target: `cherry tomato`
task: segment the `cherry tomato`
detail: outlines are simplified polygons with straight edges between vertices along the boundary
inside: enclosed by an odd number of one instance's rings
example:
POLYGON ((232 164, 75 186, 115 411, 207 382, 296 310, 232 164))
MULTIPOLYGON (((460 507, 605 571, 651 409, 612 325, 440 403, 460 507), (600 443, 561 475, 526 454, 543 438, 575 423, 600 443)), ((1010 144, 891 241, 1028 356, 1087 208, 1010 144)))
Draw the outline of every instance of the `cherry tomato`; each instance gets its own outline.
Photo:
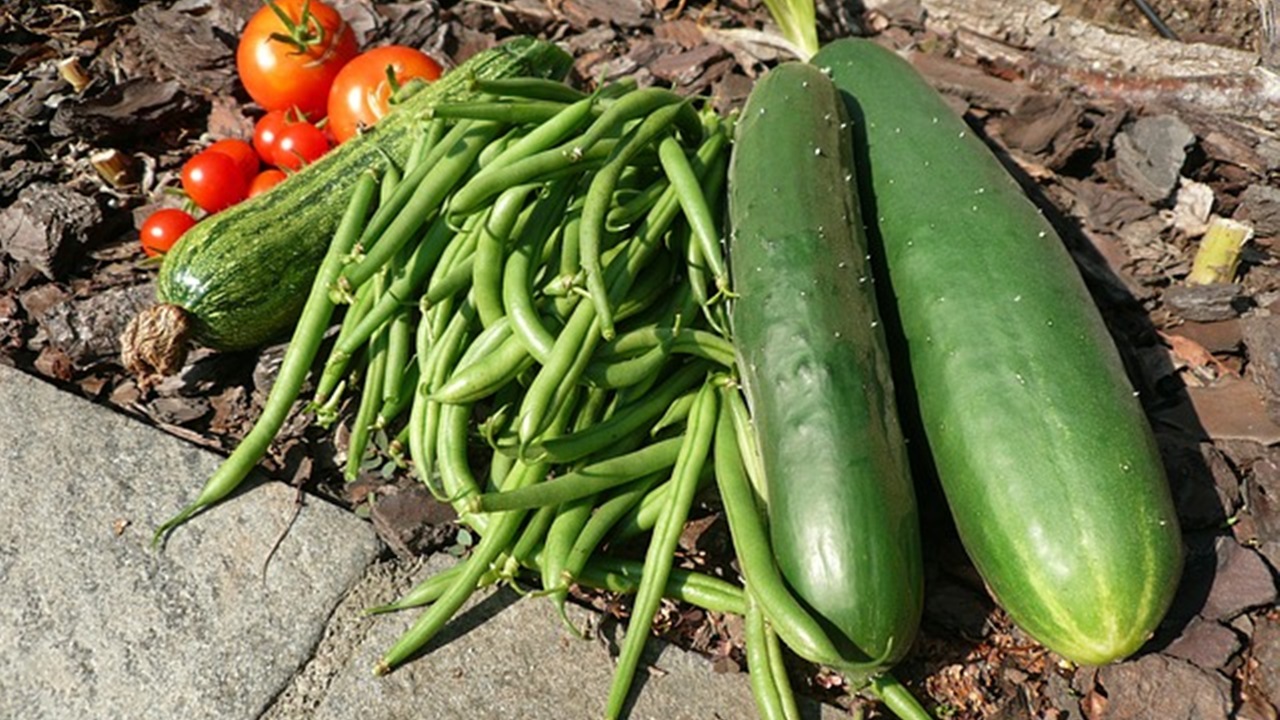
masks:
POLYGON ((278 110, 266 113, 255 125, 253 140, 253 146, 262 162, 269 165, 273 165, 275 148, 278 143, 279 135, 290 121, 286 111, 278 110))
POLYGON ((296 170, 318 159, 330 149, 330 144, 323 131, 308 122, 299 122, 285 126, 279 136, 274 152, 274 164, 281 169, 296 170))
POLYGON ((247 193, 248 182, 241 173, 236 161, 226 154, 206 150, 195 155, 183 165, 181 176, 183 189, 193 202, 206 212, 213 213, 226 208, 244 199, 247 193))
POLYGON ((143 251, 150 258, 166 253, 188 229, 197 223, 189 213, 179 209, 167 208, 158 210, 147 217, 140 230, 140 240, 143 251))
POLYGON ((441 66, 426 54, 409 47, 392 45, 373 49, 362 53, 343 67, 335 78, 328 97, 328 126, 339 143, 353 136, 361 128, 370 127, 389 111, 389 102, 394 89, 388 78, 388 68, 394 73, 395 85, 400 86, 414 77, 433 82, 441 75, 441 66))
POLYGON ((204 151, 215 152, 220 152, 229 156, 235 161, 239 170, 246 181, 251 181, 258 173, 260 163, 258 155, 252 146, 248 142, 238 139, 223 139, 213 143, 204 151))
POLYGON ((242 83, 253 100, 268 111, 295 108, 312 119, 319 119, 324 113, 330 86, 340 68, 359 53, 353 30, 332 6, 322 0, 269 0, 249 20, 241 34, 236 56, 237 70, 242 83))
POLYGON ((268 190, 286 178, 285 173, 277 169, 267 169, 258 174, 250 184, 247 195, 247 197, 251 198, 268 190))

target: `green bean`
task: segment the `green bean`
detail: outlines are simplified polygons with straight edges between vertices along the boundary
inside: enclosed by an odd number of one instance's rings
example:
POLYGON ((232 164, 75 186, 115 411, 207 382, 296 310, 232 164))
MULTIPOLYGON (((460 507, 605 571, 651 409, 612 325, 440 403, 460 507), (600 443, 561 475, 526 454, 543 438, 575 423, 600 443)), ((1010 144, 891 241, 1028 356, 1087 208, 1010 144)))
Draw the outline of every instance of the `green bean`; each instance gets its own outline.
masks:
POLYGON ((403 209, 376 238, 371 247, 366 246, 366 255, 362 260, 344 269, 342 278, 349 287, 357 287, 375 273, 378 269, 395 255, 401 245, 411 239, 424 219, 436 211, 465 174, 481 151, 498 132, 498 124, 479 122, 470 126, 467 132, 453 144, 442 140, 442 157, 431 169, 431 174, 417 186, 403 209))
MULTIPOLYGON (((570 500, 558 506, 554 518, 545 538, 540 569, 544 591, 550 597, 566 627, 574 630, 565 612, 565 604, 568 594, 568 583, 561 581, 567 557, 574 541, 583 526, 590 519, 595 502, 595 495, 570 500)), ((578 412, 573 425, 573 430, 580 430, 594 424, 605 409, 604 399, 606 395, 604 391, 588 389, 586 398, 578 412)))
POLYGON ((676 329, 652 324, 625 332, 598 348, 596 358, 603 361, 610 361, 628 357, 645 352, 660 345, 667 344, 672 353, 693 355, 731 369, 736 363, 736 352, 732 344, 722 336, 708 331, 684 327, 676 329))
MULTIPOLYGON (((350 354, 338 351, 346 337, 350 335, 373 306, 376 298, 369 283, 357 290, 353 304, 347 306, 336 338, 323 366, 311 407, 320 408, 329 404, 332 395, 341 382, 350 359, 350 354)), ((324 421, 318 416, 317 420, 324 421)))
MULTIPOLYGON (((442 384, 457 362, 475 317, 474 305, 466 298, 455 313, 441 312, 450 318, 437 343, 428 352, 424 367, 420 393, 423 404, 421 454, 414 459, 419 466, 424 483, 433 470, 438 458, 442 404, 429 399, 428 394, 442 384)), ((442 311, 448 311, 451 301, 436 307, 442 311)), ((448 494, 447 490, 437 499, 444 499, 448 494)))
POLYGON ((428 110, 429 117, 451 120, 478 120, 499 122, 508 125, 522 125, 543 123, 555 117, 569 105, 563 102, 540 100, 525 100, 514 102, 490 100, 481 100, 469 102, 451 102, 436 105, 428 110))
POLYGON ((593 386, 614 389, 629 387, 657 374, 670 357, 670 348, 659 344, 642 354, 628 359, 603 362, 596 361, 587 366, 583 374, 584 379, 593 386))
POLYGON ((379 294, 374 305, 364 316, 350 334, 339 339, 335 346, 335 351, 350 355, 371 336, 376 329, 382 326, 395 314, 411 302, 430 273, 434 270, 450 241, 453 232, 442 217, 437 217, 426 229, 420 241, 416 244, 406 260, 394 268, 393 279, 383 292, 379 294))
POLYGON ((398 611, 422 606, 438 600, 447 589, 466 569, 466 564, 463 562, 433 574, 414 587, 411 591, 395 601, 363 610, 365 615, 375 615, 398 611))
POLYGON ((526 158, 552 148, 580 128, 590 119, 596 107, 595 97, 584 97, 563 108, 559 114, 530 130, 510 145, 485 168, 484 172, 494 175, 501 169, 520 159, 526 158))
MULTIPOLYGON (((557 507, 548 505, 537 509, 529 519, 523 531, 514 544, 510 553, 512 563, 519 566, 528 566, 536 553, 541 547, 556 513, 557 507)), ((511 568, 509 574, 514 574, 516 568, 511 568)))
MULTIPOLYGON (((527 511, 511 511, 495 515, 466 563, 466 568, 444 593, 417 621, 383 657, 375 667, 375 674, 384 675, 416 653, 435 635, 462 606, 476 589, 482 577, 516 537, 526 515, 527 511)), ((513 471, 512 488, 540 481, 545 475, 549 466, 544 463, 525 464, 518 462, 513 471)), ((553 431, 564 427, 568 420, 568 412, 561 412, 552 420, 551 427, 553 431)))
MULTIPOLYGON (((362 253, 368 250, 387 230, 390 225, 399 217, 419 187, 431 173, 435 166, 449 149, 463 140, 472 129, 473 123, 465 121, 453 126, 417 165, 408 169, 408 174, 403 176, 397 184, 395 190, 384 204, 382 203, 362 231, 359 239, 355 245, 355 251, 362 253)), ((358 287, 359 283, 348 282, 348 287, 358 287)), ((338 293, 339 297, 346 293, 338 293)))
MULTIPOLYGON (((425 158, 431 147, 429 134, 424 127, 418 127, 419 132, 415 135, 414 140, 406 157, 404 163, 404 169, 409 169, 417 167, 425 158)), ((390 200, 390 191, 381 199, 385 202, 390 200)), ((397 183, 399 178, 398 173, 397 183)))
MULTIPOLYGON (((394 407, 401 402, 401 398, 405 393, 405 381, 408 375, 409 362, 413 337, 413 315, 409 309, 403 309, 393 316, 388 330, 387 359, 382 387, 382 408, 394 407)), ((387 419, 378 412, 382 422, 375 423, 377 427, 382 427, 387 419)))
POLYGON ((668 377, 657 390, 642 398, 634 404, 621 409, 609 419, 588 429, 559 437, 549 438, 540 443, 538 450, 554 462, 564 463, 579 459, 599 450, 611 446, 627 436, 638 431, 659 416, 679 396, 702 381, 706 374, 706 366, 696 362, 682 366, 668 377))
POLYGON ((317 274, 274 382, 257 421, 231 454, 206 482, 195 500, 158 527, 153 536, 152 545, 157 546, 173 528, 189 519, 201 510, 222 499, 235 490, 265 454, 288 416, 317 354, 335 306, 328 294, 328 286, 341 270, 341 263, 354 243, 365 220, 377 185, 376 175, 371 171, 361 175, 317 274))
POLYGON ((606 215, 605 226, 607 230, 620 231, 645 215, 653 206, 669 185, 669 181, 664 177, 653 182, 624 203, 613 205, 606 215))
MULTIPOLYGON (((385 399, 381 408, 378 412, 374 427, 380 429, 389 427, 412 403, 420 377, 420 369, 417 361, 412 361, 405 364, 399 374, 401 388, 396 395, 385 399)), ((390 369, 392 365, 388 362, 388 375, 394 374, 390 369)), ((387 393, 384 380, 384 398, 387 393)))
POLYGON ((889 673, 885 673, 871 678, 867 690, 882 701, 892 713, 903 720, 933 720, 934 716, 922 707, 906 688, 889 673))
POLYGON ((651 538, 644 562, 644 572, 637 590, 628 627, 618 658, 606 706, 606 718, 616 718, 621 715, 647 638, 669 576, 675 550, 694 497, 701 471, 709 453, 717 416, 717 396, 713 385, 706 383, 700 393, 690 417, 689 426, 672 474, 672 493, 651 538))
POLYGON ((423 152, 421 157, 416 159, 413 164, 406 164, 406 167, 416 167, 424 161, 430 154, 442 141, 448 129, 448 123, 440 119, 433 119, 427 122, 425 135, 426 139, 423 148, 423 152))
POLYGON ((613 309, 615 323, 620 323, 641 315, 660 301, 670 299, 665 290, 670 287, 675 265, 669 253, 661 252, 656 254, 640 272, 624 298, 613 309))
MULTIPOLYGON (((371 431, 382 399, 382 386, 385 379, 389 344, 388 329, 384 327, 374 334, 370 341, 369 358, 366 368, 358 410, 351 424, 344 473, 345 478, 349 483, 357 478, 366 453, 371 431)), ((385 273, 381 273, 372 280, 375 285, 375 292, 380 291, 385 279, 385 273)))
POLYGON ((559 274, 544 290, 544 294, 555 297, 554 304, 555 313, 562 318, 568 317, 577 302, 577 298, 572 290, 582 284, 579 249, 580 242, 581 214, 580 210, 570 213, 563 224, 559 249, 559 274), (552 287, 558 285, 559 290, 552 287))
MULTIPOLYGON (((630 512, 618 520, 609 539, 610 543, 623 543, 652 530, 656 527, 672 491, 670 482, 654 487, 630 512)), ((698 487, 702 488, 714 482, 714 473, 709 465, 704 468, 698 480, 698 487)))
POLYGON ((570 103, 584 99, 587 95, 560 81, 533 77, 520 77, 518 78, 509 78, 487 79, 475 78, 471 80, 471 87, 478 92, 495 96, 570 103))
POLYGON ((529 509, 569 502, 636 480, 643 476, 673 466, 681 443, 680 436, 654 443, 639 450, 600 461, 545 482, 514 491, 487 493, 472 498, 470 508, 477 512, 493 512, 522 508, 529 509))
POLYGON ((667 480, 669 473, 665 469, 645 476, 629 485, 619 488, 609 497, 598 504, 588 520, 583 524, 560 563, 559 569, 560 577, 554 579, 555 584, 566 586, 579 578, 600 545, 615 525, 625 516, 658 484, 667 480))
MULTIPOLYGON (((576 161, 580 159, 606 137, 619 133, 627 123, 638 118, 649 116, 664 107, 684 104, 686 99, 669 90, 658 88, 646 88, 627 93, 609 105, 592 123, 581 136, 566 143, 560 150, 576 161)), ((687 130, 692 136, 691 141, 696 143, 701 131, 701 122, 696 120, 696 132, 687 120, 688 110, 681 122, 689 126, 687 130)))
MULTIPOLYGON (((374 668, 375 675, 385 675, 414 655, 436 635, 478 588, 483 576, 514 539, 525 514, 524 510, 499 515, 481 537, 461 571, 435 601, 383 656, 374 668)), ((530 477, 537 468, 525 468, 521 475, 530 477)))
POLYGON ((502 304, 515 333, 530 354, 540 363, 545 363, 555 342, 551 332, 543 323, 535 307, 531 291, 535 257, 540 256, 543 245, 547 244, 568 199, 570 184, 554 183, 547 195, 536 204, 527 226, 507 259, 502 279, 502 304))
POLYGON ((637 151, 658 139, 666 131, 684 104, 662 106, 650 114, 623 138, 593 178, 588 189, 582 215, 579 244, 580 259, 585 275, 588 294, 595 306, 604 339, 610 340, 614 333, 612 308, 601 262, 601 255, 605 218, 619 177, 637 151))
MULTIPOLYGON (((742 462, 731 412, 726 408, 718 417, 713 452, 716 478, 736 557, 748 591, 789 647, 802 657, 818 664, 844 665, 844 658, 819 624, 791 593, 774 562, 768 536, 742 462)), ((722 388, 722 395, 737 392, 731 388, 722 388)))
POLYGON ((760 500, 760 504, 767 507, 769 501, 763 466, 757 440, 756 432, 751 420, 748 408, 739 392, 724 392, 723 400, 733 420, 735 434, 738 442, 739 456, 743 463, 748 479, 755 494, 760 500))
POLYGON ((488 474, 488 481, 485 487, 485 492, 500 492, 502 487, 506 484, 515 466, 516 460, 494 451, 491 456, 488 474))
POLYGON ((523 371, 534 363, 522 341, 516 336, 510 333, 511 323, 503 322, 494 326, 506 328, 505 338, 489 354, 479 361, 460 366, 444 384, 430 393, 430 399, 439 402, 457 404, 472 403, 491 395, 514 380, 523 371))
MULTIPOLYGON (((718 578, 699 572, 672 567, 663 592, 664 596, 713 612, 743 616, 747 610, 745 596, 741 589, 718 578)), ((578 578, 579 584, 618 593, 635 593, 644 572, 642 564, 635 561, 598 555, 585 565, 578 578)))
POLYGON ((782 703, 783 717, 787 720, 800 720, 801 716, 788 676, 782 645, 774 628, 766 622, 766 631, 765 636, 767 660, 782 703))
MULTIPOLYGON (((547 411, 555 406, 556 393, 563 387, 575 384, 594 351, 600 333, 591 331, 597 324, 593 303, 580 303, 575 308, 548 359, 530 385, 518 420, 518 435, 521 448, 528 448, 542 430, 547 411)), ((663 236, 678 212, 680 204, 669 187, 639 227, 634 238, 625 247, 623 253, 610 263, 606 272, 610 297, 625 297, 638 271, 657 249, 663 236)), ((723 151, 725 140, 722 133, 715 133, 697 151, 698 160, 704 167, 723 151)))
POLYGON ((653 425, 649 431, 650 436, 656 436, 666 429, 685 422, 692 407, 693 401, 696 397, 696 393, 686 393, 670 404, 663 414, 653 425))
POLYGON ((483 325, 489 327, 505 315, 502 298, 502 271, 505 264, 506 247, 519 216, 533 187, 528 184, 512 187, 501 193, 481 221, 473 266, 472 286, 474 299, 483 325))
POLYGON ((602 141, 576 162, 556 147, 516 159, 499 166, 492 165, 473 176, 454 193, 449 204, 449 213, 455 216, 464 216, 473 213, 507 188, 518 185, 541 182, 554 178, 566 172, 579 173, 589 169, 595 163, 603 162, 613 150, 617 141, 602 141))
POLYGON ((554 604, 561 619, 567 627, 573 628, 566 615, 565 606, 568 595, 568 583, 566 569, 567 558, 575 539, 590 519, 595 502, 594 495, 575 499, 559 506, 546 536, 539 569, 544 590, 554 604))
POLYGON ((390 200, 402 176, 401 170, 393 163, 388 163, 388 167, 384 173, 382 180, 379 187, 379 195, 378 204, 381 206, 390 200))
MULTIPOLYGON (((459 511, 459 517, 463 516, 461 501, 467 497, 481 492, 480 484, 473 473, 468 460, 467 432, 471 409, 468 405, 439 404, 440 417, 435 461, 438 466, 445 496, 459 511)), ((483 516, 474 516, 483 525, 486 521, 483 516)))
POLYGON ((758 603, 751 597, 749 585, 746 592, 747 600, 747 611, 745 616, 744 631, 745 651, 749 681, 760 720, 787 720, 779 690, 778 680, 774 675, 768 649, 768 630, 765 617, 758 603))
POLYGON ((701 184, 680 143, 671 136, 667 136, 658 143, 659 158, 680 203, 703 259, 711 270, 719 293, 727 292, 729 285, 728 275, 721 254, 719 233, 701 184))
POLYGON ((598 333, 593 331, 596 326, 596 318, 592 307, 587 303, 577 307, 554 344, 552 351, 532 381, 525 395, 517 421, 517 433, 521 448, 528 448, 544 428, 544 421, 554 409, 556 397, 563 387, 577 385, 572 372, 584 354, 589 357, 598 341, 598 333))

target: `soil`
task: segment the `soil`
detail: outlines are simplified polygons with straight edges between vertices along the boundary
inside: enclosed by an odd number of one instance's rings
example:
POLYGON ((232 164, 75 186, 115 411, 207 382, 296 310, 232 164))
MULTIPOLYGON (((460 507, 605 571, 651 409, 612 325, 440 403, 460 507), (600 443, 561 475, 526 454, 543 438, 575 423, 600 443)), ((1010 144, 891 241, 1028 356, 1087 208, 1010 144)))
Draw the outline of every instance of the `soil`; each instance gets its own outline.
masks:
MULTIPOLYGON (((936 494, 924 487, 928 594, 923 632, 896 675, 941 716, 959 718, 1277 718, 1280 714, 1280 611, 1276 603, 1280 564, 1280 271, 1276 255, 1280 234, 1280 141, 1264 105, 1256 84, 1275 81, 1255 61, 1269 47, 1256 4, 1247 0, 1162 0, 1154 8, 1177 39, 1165 41, 1132 2, 1068 0, 1038 21, 1060 29, 1079 21, 1178 59, 1210 51, 1213 66, 1253 57, 1232 74, 1155 77, 1132 58, 1115 58, 1131 71, 1120 79, 1081 59, 1100 47, 1053 47, 1034 32, 1001 27, 1003 9, 981 23, 940 1, 886 0, 821 8, 823 37, 864 33, 905 52, 993 147, 1061 231, 1113 332, 1164 452, 1189 552, 1176 606, 1146 649, 1130 661, 1099 669, 1073 667, 1020 633, 996 607, 960 548, 936 494), (1213 218, 1231 218, 1253 228, 1237 274, 1208 286, 1186 281, 1213 218)), ((193 352, 181 374, 144 388, 120 368, 117 335, 134 312, 150 303, 155 265, 139 251, 136 227, 157 206, 179 206, 177 171, 184 159, 215 138, 247 137, 259 111, 236 83, 232 56, 235 34, 259 0, 182 0, 148 3, 125 0, 16 0, 0 8, 0 360, 213 450, 228 452, 253 422, 282 352, 279 346, 248 353, 193 352), (75 59, 89 83, 77 91, 59 72, 59 62, 75 59), (94 165, 110 150, 123 161, 118 174, 102 173, 94 165)), ((453 63, 502 37, 528 33, 560 41, 575 54, 577 82, 624 76, 710 97, 722 112, 741 105, 755 77, 780 58, 779 50, 724 31, 771 28, 762 5, 674 0, 533 0, 453 2, 346 0, 336 3, 366 45, 401 42, 453 63)), ((443 548, 463 553, 471 540, 391 456, 372 458, 360 480, 345 485, 335 468, 343 455, 345 433, 324 431, 297 413, 265 461, 266 472, 367 515, 394 554, 413 557, 443 548)), ((671 604, 658 627, 670 639, 708 654, 727 672, 741 667, 740 632, 730 620, 671 604)), ((732 570, 723 523, 709 498, 681 542, 685 562, 732 570)), ((796 663, 794 680, 801 690, 874 715, 883 711, 847 692, 839 677, 796 663)), ((616 597, 583 593, 577 598, 606 612, 623 612, 616 597)))

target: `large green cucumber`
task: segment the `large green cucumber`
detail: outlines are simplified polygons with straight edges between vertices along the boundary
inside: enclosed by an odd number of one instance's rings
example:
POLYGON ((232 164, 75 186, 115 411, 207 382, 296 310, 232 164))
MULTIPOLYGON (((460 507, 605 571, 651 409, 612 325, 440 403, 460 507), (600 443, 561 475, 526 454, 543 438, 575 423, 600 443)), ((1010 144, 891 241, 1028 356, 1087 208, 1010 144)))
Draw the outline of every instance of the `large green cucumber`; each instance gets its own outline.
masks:
POLYGON ((879 322, 852 170, 849 137, 843 126, 844 109, 834 85, 813 66, 791 62, 774 68, 757 83, 738 122, 729 175, 730 251, 734 297, 731 308, 733 337, 765 472, 771 540, 781 574, 803 600, 863 657, 890 664, 904 655, 915 638, 922 606, 922 575, 918 520, 904 443, 898 420, 884 334, 879 322))
POLYGON ((1171 603, 1181 569, 1181 539, 1161 459, 1111 336, 1060 238, 992 153, 906 60, 868 40, 844 39, 830 44, 811 60, 845 92, 855 138, 871 180, 863 186, 864 212, 874 220, 871 245, 881 253, 900 323, 927 442, 963 544, 997 600, 1025 631, 1064 657, 1081 664, 1102 664, 1130 655, 1148 639, 1171 603))
POLYGON ((159 301, 185 309, 192 321, 191 336, 204 345, 225 350, 253 348, 277 336, 295 320, 346 203, 343 199, 363 171, 384 163, 386 156, 403 163, 426 110, 437 103, 473 92, 469 87, 471 79, 522 76, 562 77, 571 65, 571 57, 552 43, 521 36, 479 53, 437 81, 413 95, 369 131, 348 141, 269 191, 201 221, 166 255, 156 281, 159 301))

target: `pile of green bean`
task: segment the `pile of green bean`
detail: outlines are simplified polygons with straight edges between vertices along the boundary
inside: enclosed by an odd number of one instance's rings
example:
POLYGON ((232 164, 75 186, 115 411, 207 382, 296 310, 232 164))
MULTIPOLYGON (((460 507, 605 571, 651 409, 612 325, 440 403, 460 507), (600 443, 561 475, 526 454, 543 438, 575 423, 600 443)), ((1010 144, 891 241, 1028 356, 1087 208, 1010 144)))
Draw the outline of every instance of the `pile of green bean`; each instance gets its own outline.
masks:
POLYGON ((408 159, 363 175, 324 260, 259 421, 191 504, 157 531, 157 538, 232 491, 264 455, 314 369, 319 370, 310 407, 320 424, 332 424, 354 406, 344 474, 354 480, 370 450, 372 432, 383 430, 433 495, 451 504, 481 539, 461 562, 373 613, 427 606, 415 624, 381 659, 375 672, 387 673, 418 653, 480 587, 503 581, 536 581, 562 612, 572 583, 636 594, 604 714, 621 716, 652 622, 663 596, 746 618, 748 664, 758 708, 765 719, 799 717, 783 664, 783 645, 807 660, 849 672, 904 717, 927 716, 889 675, 865 676, 876 660, 843 658, 822 627, 789 592, 774 564, 762 517, 754 439, 734 373, 735 352, 728 332, 726 302, 731 295, 719 231, 732 124, 671 91, 617 82, 588 95, 557 82, 519 79, 478 82, 484 100, 435 107, 408 159), (746 587, 672 566, 677 542, 699 488, 718 485, 746 587), (649 533, 644 562, 611 558, 602 547, 649 533), (340 307, 342 316, 322 363, 323 340, 340 307))

